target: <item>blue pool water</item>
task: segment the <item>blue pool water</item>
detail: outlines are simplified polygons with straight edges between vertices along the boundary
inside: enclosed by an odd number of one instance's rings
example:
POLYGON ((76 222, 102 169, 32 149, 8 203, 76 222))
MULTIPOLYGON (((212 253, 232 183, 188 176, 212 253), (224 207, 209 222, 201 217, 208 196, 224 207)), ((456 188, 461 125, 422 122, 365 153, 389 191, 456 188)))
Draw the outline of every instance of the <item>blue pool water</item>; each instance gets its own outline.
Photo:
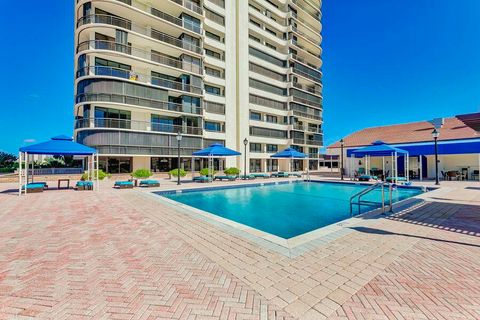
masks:
MULTIPOLYGON (((251 187, 243 187, 215 190, 187 192, 181 193, 159 193, 163 196, 173 200, 214 214, 286 239, 350 218, 349 197, 369 186, 334 183, 296 183, 251 187)), ((422 189, 412 188, 399 188, 393 192, 393 201, 396 202, 422 193, 422 189)), ((381 190, 378 189, 365 196, 362 200, 381 202, 381 190)), ((367 212, 375 207, 362 207, 362 212, 367 212)), ((354 207, 356 213, 359 207, 354 207)))

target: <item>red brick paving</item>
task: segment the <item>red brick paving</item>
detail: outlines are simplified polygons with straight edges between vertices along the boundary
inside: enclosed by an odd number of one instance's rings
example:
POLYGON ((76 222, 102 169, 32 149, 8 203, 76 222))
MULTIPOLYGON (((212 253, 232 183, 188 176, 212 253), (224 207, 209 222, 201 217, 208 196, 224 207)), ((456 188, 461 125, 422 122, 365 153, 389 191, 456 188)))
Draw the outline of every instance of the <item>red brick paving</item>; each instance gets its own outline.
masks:
POLYGON ((51 191, 22 197, 0 194, 0 319, 293 319, 292 315, 302 319, 480 319, 480 214, 479 197, 470 191, 469 202, 476 205, 430 202, 401 216, 387 219, 366 221, 352 233, 293 259, 266 250, 237 236, 232 236, 205 222, 195 220, 134 191, 118 191, 105 188, 100 192, 51 191))

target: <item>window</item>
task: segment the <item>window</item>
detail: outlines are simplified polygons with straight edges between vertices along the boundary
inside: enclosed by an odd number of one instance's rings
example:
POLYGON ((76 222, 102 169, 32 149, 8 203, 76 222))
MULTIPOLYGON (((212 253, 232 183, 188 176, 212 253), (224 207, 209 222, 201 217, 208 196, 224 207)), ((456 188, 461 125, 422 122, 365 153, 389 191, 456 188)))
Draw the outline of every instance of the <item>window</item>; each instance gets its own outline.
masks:
POLYGON ((261 153, 262 151, 262 145, 259 143, 250 143, 250 152, 261 153))
POLYGON ((267 148, 267 152, 272 153, 278 152, 278 145, 271 144, 267 144, 266 146, 267 148))
POLYGON ((211 94, 220 96, 221 94, 221 90, 220 88, 208 85, 205 85, 205 90, 206 92, 211 94))
POLYGON ((181 119, 166 118, 159 115, 156 115, 152 114, 151 117, 151 130, 153 131, 168 132, 175 132, 174 129, 174 125, 181 125, 181 119))
POLYGON ((131 66, 113 61, 100 58, 95 58, 95 65, 98 66, 110 67, 113 68, 127 70, 131 70, 131 66))
POLYGON ((277 116, 267 115, 266 118, 266 122, 272 123, 276 123, 278 122, 278 118, 277 116))
POLYGON ((250 22, 256 26, 260 28, 261 27, 260 23, 257 22, 251 19, 250 18, 250 22))
POLYGON ((272 172, 278 171, 278 159, 267 159, 267 171, 272 172))
POLYGON ((259 159, 250 159, 250 172, 261 172, 261 160, 259 159))
POLYGON ((209 56, 217 59, 222 60, 222 55, 219 53, 209 49, 205 48, 205 54, 209 56))
POLYGON ((222 73, 220 70, 214 69, 209 67, 205 67, 205 73, 208 75, 219 78, 223 78, 222 73))
POLYGON ((249 37, 250 39, 256 41, 257 42, 261 42, 260 39, 250 34, 249 37))
POLYGON ((249 48, 249 53, 254 56, 258 58, 266 61, 270 63, 274 64, 278 66, 285 67, 287 64, 288 63, 284 60, 279 59, 263 52, 252 47, 249 48))
POLYGON ((269 43, 265 43, 265 45, 271 49, 275 50, 276 52, 277 48, 269 43))
POLYGON ((275 32, 272 30, 268 28, 265 28, 265 32, 266 31, 275 36, 277 36, 276 32, 275 32))
POLYGON ((254 112, 250 112, 250 119, 252 120, 261 121, 262 118, 260 113, 254 112))
POLYGON ((221 37, 211 32, 207 31, 205 31, 205 35, 209 38, 213 39, 217 41, 222 42, 222 41, 221 37))
POLYGON ((249 85, 254 88, 265 91, 275 94, 279 95, 284 96, 287 94, 287 90, 267 83, 262 82, 252 78, 250 78, 249 85))
POLYGON ((131 112, 129 111, 122 110, 110 108, 95 107, 94 111, 95 123, 95 127, 110 128, 117 128, 130 129, 131 112))
POLYGON ((205 122, 204 126, 205 130, 210 131, 222 132, 222 125, 221 123, 206 121, 205 122))

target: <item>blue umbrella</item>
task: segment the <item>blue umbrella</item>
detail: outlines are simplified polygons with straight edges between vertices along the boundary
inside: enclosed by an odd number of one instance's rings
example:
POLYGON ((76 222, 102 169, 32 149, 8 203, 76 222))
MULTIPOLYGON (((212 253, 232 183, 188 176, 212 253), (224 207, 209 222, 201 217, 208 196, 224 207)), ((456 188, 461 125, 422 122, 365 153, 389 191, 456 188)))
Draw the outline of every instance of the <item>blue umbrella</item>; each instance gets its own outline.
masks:
MULTIPOLYGON (((192 153, 193 156, 202 157, 208 157, 208 168, 210 173, 212 170, 213 164, 213 160, 212 158, 216 157, 237 156, 242 154, 234 150, 225 147, 221 144, 217 143, 213 144, 206 148, 192 153)), ((192 171, 192 176, 193 174, 193 169, 192 171)))
POLYGON ((218 143, 215 144, 213 144, 206 148, 195 152, 193 154, 194 156, 203 157, 218 157, 233 156, 237 156, 242 154, 234 150, 227 148, 222 145, 218 143))
POLYGON ((292 148, 288 148, 271 156, 271 158, 305 158, 307 157, 306 154, 300 152, 292 148))

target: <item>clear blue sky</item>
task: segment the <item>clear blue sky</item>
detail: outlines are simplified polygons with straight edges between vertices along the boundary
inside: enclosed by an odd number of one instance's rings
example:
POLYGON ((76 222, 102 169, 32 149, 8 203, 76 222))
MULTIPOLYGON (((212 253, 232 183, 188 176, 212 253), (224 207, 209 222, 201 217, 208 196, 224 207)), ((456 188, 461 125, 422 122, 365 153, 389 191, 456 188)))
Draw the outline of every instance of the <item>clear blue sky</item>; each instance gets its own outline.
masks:
MULTIPOLYGON (((354 131, 364 127, 427 119, 479 111, 480 102, 480 1, 476 0, 323 0, 323 49, 325 141, 328 144, 354 131)), ((2 100, 0 123, 0 150, 15 152, 26 138, 41 141, 58 134, 73 134, 73 0, 51 1, 48 6, 39 6, 35 0, 6 1, 0 13, 2 48, 0 55, 3 70, 0 79, 0 96, 2 100)))

